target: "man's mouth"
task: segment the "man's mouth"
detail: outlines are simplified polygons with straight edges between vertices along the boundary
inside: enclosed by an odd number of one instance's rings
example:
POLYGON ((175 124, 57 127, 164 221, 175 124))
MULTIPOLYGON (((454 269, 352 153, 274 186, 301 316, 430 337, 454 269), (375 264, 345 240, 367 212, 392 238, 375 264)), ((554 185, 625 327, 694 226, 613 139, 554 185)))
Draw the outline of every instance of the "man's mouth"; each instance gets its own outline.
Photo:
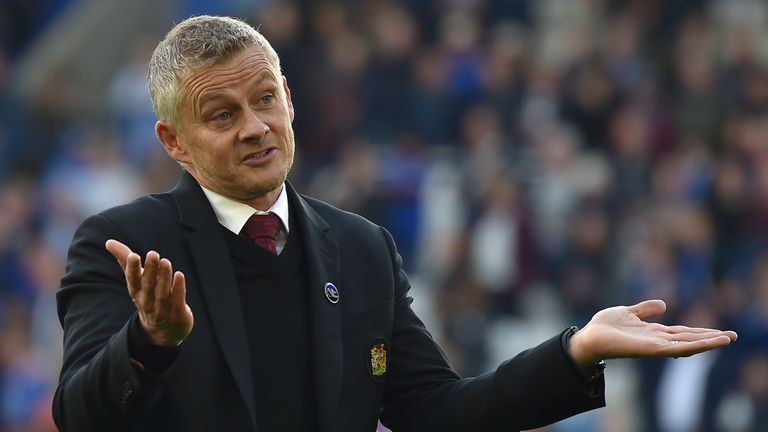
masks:
POLYGON ((245 157, 244 160, 250 160, 259 159, 263 158, 272 153, 275 149, 273 148, 269 148, 257 153, 250 154, 245 157))

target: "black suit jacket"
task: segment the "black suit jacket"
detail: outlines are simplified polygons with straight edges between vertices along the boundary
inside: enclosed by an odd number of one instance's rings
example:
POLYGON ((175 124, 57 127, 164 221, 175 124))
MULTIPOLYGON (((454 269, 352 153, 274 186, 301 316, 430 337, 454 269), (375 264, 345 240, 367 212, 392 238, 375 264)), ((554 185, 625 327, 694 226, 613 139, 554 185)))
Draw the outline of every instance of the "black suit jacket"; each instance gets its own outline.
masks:
MULTIPOLYGON (((61 431, 255 431, 257 422, 249 353, 234 272, 221 228, 210 205, 196 181, 185 172, 176 187, 167 193, 148 196, 88 218, 77 230, 68 257, 67 270, 57 295, 59 317, 64 329, 64 363, 52 410, 61 431), (188 301, 196 321, 174 364, 158 375, 136 367, 128 358, 128 327, 137 315, 126 288, 122 270, 103 245, 109 237, 122 241, 142 256, 154 249, 186 275, 188 301)), ((410 307, 409 284, 391 236, 382 228, 358 216, 298 194, 289 186, 292 216, 303 234, 307 251, 312 360, 315 367, 315 387, 321 431, 373 431, 378 418, 395 431, 515 430, 532 428, 604 405, 602 377, 598 378, 591 395, 565 353, 558 336, 504 363, 494 372, 476 378, 460 379, 451 369, 442 352, 410 307), (371 345, 383 339, 387 345, 388 367, 383 379, 374 379, 369 370, 371 345), (341 300, 333 305, 323 293, 326 282, 336 284, 341 300)))

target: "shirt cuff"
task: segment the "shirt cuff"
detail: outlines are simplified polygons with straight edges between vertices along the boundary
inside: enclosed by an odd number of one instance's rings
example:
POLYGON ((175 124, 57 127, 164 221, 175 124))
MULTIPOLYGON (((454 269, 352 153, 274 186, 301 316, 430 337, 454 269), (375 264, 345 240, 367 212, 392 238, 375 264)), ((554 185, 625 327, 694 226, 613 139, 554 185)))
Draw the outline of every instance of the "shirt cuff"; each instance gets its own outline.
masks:
POLYGON ((134 314, 128 327, 128 350, 131 360, 147 371, 156 374, 164 372, 175 362, 181 350, 180 345, 171 347, 155 345, 151 343, 146 333, 141 327, 138 316, 138 314, 134 314))

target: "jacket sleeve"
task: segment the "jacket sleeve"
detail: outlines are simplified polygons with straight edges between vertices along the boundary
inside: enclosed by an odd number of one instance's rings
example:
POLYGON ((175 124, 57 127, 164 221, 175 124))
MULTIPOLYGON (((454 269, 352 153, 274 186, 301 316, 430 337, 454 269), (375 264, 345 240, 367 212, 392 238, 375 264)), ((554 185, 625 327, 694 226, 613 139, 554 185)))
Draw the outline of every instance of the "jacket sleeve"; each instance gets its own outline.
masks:
POLYGON ((395 280, 395 305, 394 326, 390 348, 390 367, 385 385, 381 418, 383 424, 395 431, 513 431, 537 428, 589 410, 604 406, 604 379, 601 375, 589 383, 575 370, 562 344, 562 333, 532 348, 501 364, 495 371, 477 377, 460 379, 450 367, 444 354, 410 307, 412 300, 408 295, 410 285, 390 234, 382 229, 391 253, 395 280))
POLYGON ((172 365, 161 373, 150 373, 132 363, 129 352, 130 329, 136 319, 136 310, 128 295, 123 271, 104 245, 107 239, 113 238, 130 245, 130 241, 104 215, 95 215, 83 222, 76 232, 69 252, 66 272, 57 295, 58 315, 64 331, 64 354, 62 370, 53 403, 53 418, 61 432, 112 431, 131 431, 144 412, 161 393, 165 379, 172 369, 172 365))

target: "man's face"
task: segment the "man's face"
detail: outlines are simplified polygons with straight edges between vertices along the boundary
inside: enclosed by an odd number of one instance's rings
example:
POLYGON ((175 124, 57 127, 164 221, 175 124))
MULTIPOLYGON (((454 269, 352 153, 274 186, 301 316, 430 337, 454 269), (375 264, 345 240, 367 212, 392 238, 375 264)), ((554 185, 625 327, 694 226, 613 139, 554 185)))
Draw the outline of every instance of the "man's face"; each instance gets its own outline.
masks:
POLYGON ((274 204, 293 162, 295 144, 292 126, 293 108, 287 83, 275 70, 259 47, 251 47, 220 64, 216 64, 186 76, 181 79, 182 100, 179 107, 180 127, 175 127, 161 120, 156 127, 157 134, 171 157, 185 164, 188 170, 202 186, 226 196, 264 210, 274 204))

